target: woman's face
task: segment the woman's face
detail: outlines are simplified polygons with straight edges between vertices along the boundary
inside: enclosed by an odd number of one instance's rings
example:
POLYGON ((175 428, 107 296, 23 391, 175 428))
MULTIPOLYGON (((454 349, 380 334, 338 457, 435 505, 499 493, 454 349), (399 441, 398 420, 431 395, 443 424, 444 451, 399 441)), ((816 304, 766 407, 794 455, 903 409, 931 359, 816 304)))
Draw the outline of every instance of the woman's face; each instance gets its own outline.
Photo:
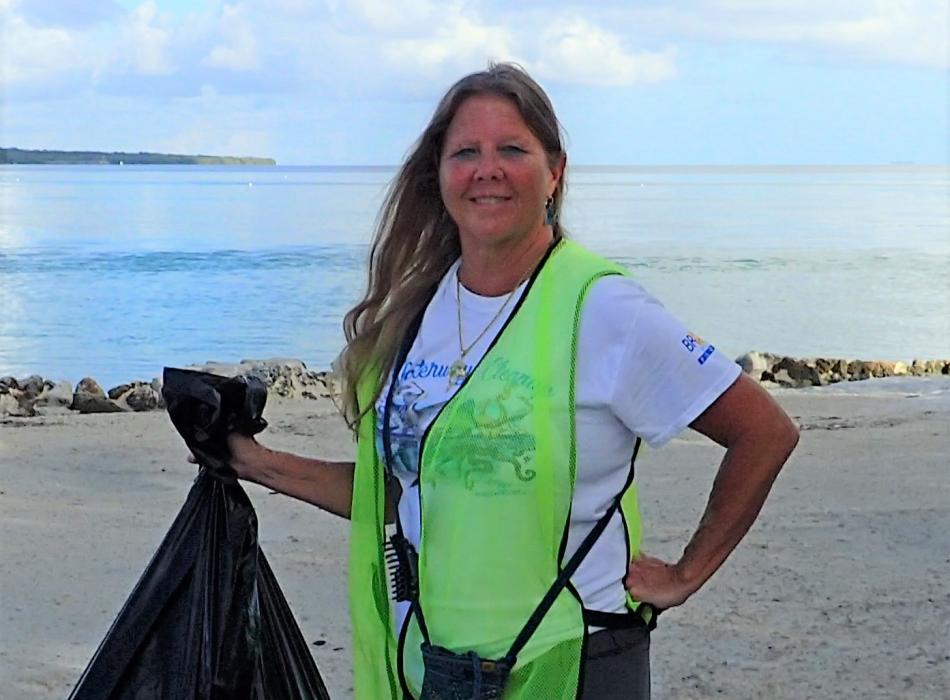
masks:
POLYGON ((544 223, 545 201, 554 191, 563 171, 563 161, 552 168, 541 143, 525 123, 513 101, 499 96, 486 94, 469 97, 458 108, 447 130, 439 167, 440 191, 445 208, 458 226, 463 246, 510 244, 536 236, 545 237, 549 235, 544 223))

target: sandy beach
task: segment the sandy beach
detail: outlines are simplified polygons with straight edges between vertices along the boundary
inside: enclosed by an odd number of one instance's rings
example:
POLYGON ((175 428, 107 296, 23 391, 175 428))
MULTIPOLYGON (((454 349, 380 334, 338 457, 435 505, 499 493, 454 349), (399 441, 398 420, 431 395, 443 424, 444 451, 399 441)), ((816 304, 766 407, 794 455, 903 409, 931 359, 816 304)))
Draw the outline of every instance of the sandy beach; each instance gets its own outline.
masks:
MULTIPOLYGON (((722 570, 687 604, 664 615, 653 637, 654 699, 947 698, 950 688, 950 377, 873 380, 813 389, 776 391, 777 398, 802 427, 802 439, 755 527, 722 570)), ((0 638, 0 697, 22 700, 59 700, 69 693, 184 500, 194 474, 182 443, 163 412, 86 415, 66 413, 0 420, 0 580, 2 587, 0 638)), ((334 699, 351 697, 349 634, 346 594, 347 523, 311 507, 252 485, 247 487, 258 511, 262 543, 334 699)), ((645 451, 638 472, 645 526, 645 550, 674 559, 698 520, 722 450, 689 430, 660 451, 645 451)), ((266 413, 270 426, 260 439, 272 447, 338 459, 353 455, 353 442, 328 401, 271 401, 266 413)))

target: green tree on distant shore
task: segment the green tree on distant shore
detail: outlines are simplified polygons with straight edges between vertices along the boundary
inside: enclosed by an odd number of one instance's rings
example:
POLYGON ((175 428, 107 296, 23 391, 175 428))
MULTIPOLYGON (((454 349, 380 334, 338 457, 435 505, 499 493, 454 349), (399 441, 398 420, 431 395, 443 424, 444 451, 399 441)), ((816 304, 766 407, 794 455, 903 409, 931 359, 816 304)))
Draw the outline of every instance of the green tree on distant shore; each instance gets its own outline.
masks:
POLYGON ((196 155, 185 155, 150 153, 142 152, 137 153, 82 151, 33 150, 15 148, 0 148, 0 164, 109 164, 116 165, 151 164, 248 165, 276 165, 276 160, 269 158, 196 155))

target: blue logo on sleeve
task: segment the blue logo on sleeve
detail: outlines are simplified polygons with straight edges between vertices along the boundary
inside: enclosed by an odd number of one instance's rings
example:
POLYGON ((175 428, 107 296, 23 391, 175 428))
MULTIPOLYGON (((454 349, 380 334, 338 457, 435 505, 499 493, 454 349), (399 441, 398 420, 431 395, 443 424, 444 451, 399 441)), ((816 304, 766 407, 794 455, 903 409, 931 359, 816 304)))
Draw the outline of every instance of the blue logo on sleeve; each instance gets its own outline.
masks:
POLYGON ((706 346, 697 361, 701 366, 705 363, 713 353, 715 349, 713 345, 709 345, 700 337, 693 333, 687 333, 685 337, 681 340, 682 345, 692 354, 698 348, 706 346))

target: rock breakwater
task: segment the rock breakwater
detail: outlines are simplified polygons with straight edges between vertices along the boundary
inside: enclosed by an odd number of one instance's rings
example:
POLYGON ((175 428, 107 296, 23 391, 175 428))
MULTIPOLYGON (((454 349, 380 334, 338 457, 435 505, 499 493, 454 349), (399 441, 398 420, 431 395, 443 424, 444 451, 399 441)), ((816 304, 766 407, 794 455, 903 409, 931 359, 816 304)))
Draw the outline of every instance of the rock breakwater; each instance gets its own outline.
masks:
MULTIPOLYGON (((164 408, 160 378, 120 384, 106 391, 91 377, 84 378, 74 386, 65 381, 53 381, 37 374, 21 379, 10 376, 0 377, 0 417, 30 417, 58 412, 101 413, 151 411, 164 408)), ((950 360, 874 361, 827 358, 796 358, 763 352, 748 352, 735 360, 747 375, 766 386, 797 388, 893 376, 950 375, 950 360)), ((271 397, 295 400, 306 400, 337 404, 341 389, 338 381, 331 372, 309 370, 301 360, 277 358, 264 360, 243 360, 238 363, 209 362, 188 368, 227 376, 250 375, 259 377, 267 384, 271 397)))
MULTIPOLYGON (((157 377, 149 381, 135 381, 121 384, 105 391, 93 377, 82 378, 74 387, 67 381, 54 382, 39 375, 32 375, 23 379, 17 379, 11 376, 0 377, 0 416, 29 417, 51 413, 73 411, 81 413, 108 413, 130 411, 136 412, 164 409, 161 378, 157 377)), ((331 373, 310 371, 302 361, 294 359, 269 359, 265 360, 243 360, 239 363, 209 362, 187 368, 228 376, 249 375, 257 376, 267 384, 270 396, 289 399, 334 401, 341 391, 331 373)))
POLYGON ((754 351, 743 355, 736 360, 745 373, 764 385, 798 388, 831 384, 847 381, 854 381, 895 376, 917 376, 950 375, 950 360, 930 360, 916 359, 910 362, 881 360, 862 360, 818 357, 814 358, 796 358, 754 351))

